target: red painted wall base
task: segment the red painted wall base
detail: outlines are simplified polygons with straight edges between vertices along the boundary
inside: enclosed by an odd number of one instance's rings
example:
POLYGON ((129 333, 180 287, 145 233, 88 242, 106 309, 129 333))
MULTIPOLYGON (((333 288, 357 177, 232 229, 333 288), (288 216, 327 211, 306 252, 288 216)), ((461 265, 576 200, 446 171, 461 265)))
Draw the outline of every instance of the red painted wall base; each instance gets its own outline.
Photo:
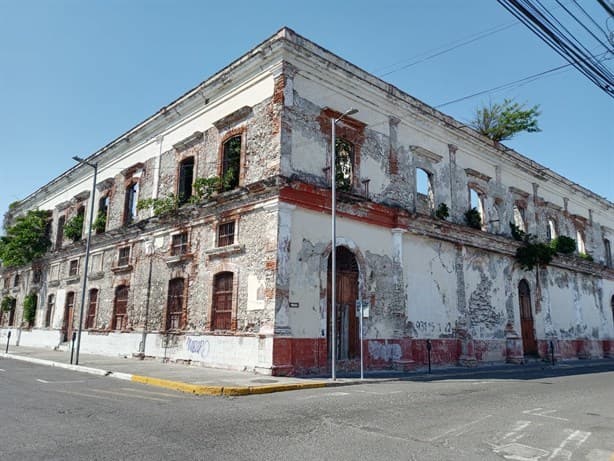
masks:
MULTIPOLYGON (((463 340, 451 338, 449 339, 431 339, 431 362, 433 366, 452 365, 465 365, 472 366, 481 362, 504 362, 519 363, 524 360, 521 343, 504 339, 492 340, 463 340)), ((326 338, 303 338, 275 337, 273 344, 273 365, 272 374, 278 376, 320 374, 330 373, 330 361, 328 357, 328 344, 326 338)), ((367 370, 409 370, 420 367, 425 367, 428 363, 427 339, 404 338, 402 339, 390 339, 364 340, 363 345, 365 366, 367 370)), ((555 359, 582 359, 608 357, 614 357, 614 346, 611 340, 561 340, 553 339, 555 359)), ((347 360, 337 360, 336 366, 339 371, 357 371, 360 366, 359 357, 347 360)), ((550 360, 551 354, 550 340, 538 340, 539 357, 545 360, 550 360)))

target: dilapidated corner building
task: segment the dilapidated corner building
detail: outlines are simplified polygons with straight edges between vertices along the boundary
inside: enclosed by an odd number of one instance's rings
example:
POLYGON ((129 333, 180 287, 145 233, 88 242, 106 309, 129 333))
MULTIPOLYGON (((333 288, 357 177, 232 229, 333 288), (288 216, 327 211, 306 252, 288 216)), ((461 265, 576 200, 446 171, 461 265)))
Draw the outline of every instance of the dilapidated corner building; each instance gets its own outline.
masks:
MULTIPOLYGON (((551 341, 559 358, 603 357, 612 354, 614 283, 610 243, 614 238, 614 204, 502 145, 497 144, 286 28, 88 158, 100 166, 95 201, 97 221, 92 242, 81 351, 90 353, 152 356, 276 374, 325 371, 330 362, 330 166, 331 120, 352 107, 360 112, 337 123, 339 182, 337 232, 338 289, 337 346, 339 365, 355 368, 359 351, 357 300, 369 308, 364 322, 366 362, 370 368, 405 368, 425 363, 427 338, 431 340, 434 363, 447 364, 523 360, 524 355, 546 356, 551 341), (519 244, 510 235, 509 221, 545 241, 564 234, 577 240, 579 252, 592 254, 593 262, 575 255, 559 256, 538 271, 523 271, 514 257, 519 244), (170 194, 180 197, 180 205, 154 217, 152 207, 137 208, 140 199, 159 199, 156 203, 176 204, 170 194), (464 214, 472 206, 481 214, 477 228, 466 226, 464 214), (220 191, 205 187, 212 176, 225 179, 220 191), (446 204, 450 215, 441 220, 441 204, 446 204)), ((12 212, 13 217, 30 209, 51 210, 53 249, 33 266, 3 269, 3 295, 15 298, 11 311, 3 313, 2 335, 13 329, 12 340, 27 346, 58 347, 77 326, 85 244, 64 239, 63 225, 89 208, 92 169, 79 164, 24 199, 12 212), (37 298, 36 318, 32 327, 22 321, 23 298, 33 292, 37 298)))

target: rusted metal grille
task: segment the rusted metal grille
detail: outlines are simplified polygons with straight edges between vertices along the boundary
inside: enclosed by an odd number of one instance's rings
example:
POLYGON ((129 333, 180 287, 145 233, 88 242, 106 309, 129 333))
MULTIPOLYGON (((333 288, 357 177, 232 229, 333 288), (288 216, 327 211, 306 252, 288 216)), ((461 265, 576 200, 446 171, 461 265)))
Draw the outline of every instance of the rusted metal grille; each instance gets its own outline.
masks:
POLYGON ((92 289, 89 293, 89 301, 86 319, 85 328, 87 329, 91 329, 95 327, 95 322, 97 306, 98 296, 98 289, 92 289))
POLYGON ((129 265, 130 257, 130 248, 131 247, 127 246, 126 247, 122 247, 119 249, 118 260, 118 266, 120 267, 129 265))
POLYGON ((187 253, 188 247, 188 238, 187 231, 183 233, 177 234, 172 236, 171 255, 176 256, 182 255, 187 253))
POLYGON ((129 290, 128 286, 123 285, 116 288, 115 294, 114 309, 111 328, 117 330, 125 329, 127 325, 127 307, 129 290))
POLYGON ((220 224, 218 227, 218 247, 222 247, 227 246, 234 244, 235 226, 235 221, 231 221, 226 223, 220 224))
POLYGON ((212 326, 214 330, 231 330, 232 312, 233 280, 233 273, 229 272, 223 272, 216 275, 214 280, 213 313, 212 326))
POLYGON ((185 282, 183 278, 177 278, 169 281, 166 327, 167 330, 175 330, 184 328, 184 292, 185 282))

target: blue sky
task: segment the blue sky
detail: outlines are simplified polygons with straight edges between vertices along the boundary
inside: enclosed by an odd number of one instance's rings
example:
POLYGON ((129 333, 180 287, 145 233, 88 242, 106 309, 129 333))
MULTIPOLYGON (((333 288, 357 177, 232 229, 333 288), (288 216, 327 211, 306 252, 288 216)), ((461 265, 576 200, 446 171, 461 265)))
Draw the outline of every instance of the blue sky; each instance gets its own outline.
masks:
MULTIPOLYGON (((384 79, 432 106, 504 84, 566 63, 494 0, 323 1, 241 1, 225 2, 141 0, 0 0, 0 213, 4 213, 10 203, 24 197, 73 165, 72 156, 91 154, 286 25, 324 47, 368 71, 384 79), (483 32, 510 24, 508 28, 432 59, 407 67, 425 53, 440 50, 483 32)), ((446 113, 466 123, 477 105, 507 98, 541 106, 540 133, 520 135, 506 144, 600 195, 614 201, 614 100, 572 68, 537 81, 440 108, 446 113)), ((596 0, 581 0, 581 4, 605 27, 606 16, 596 0)))

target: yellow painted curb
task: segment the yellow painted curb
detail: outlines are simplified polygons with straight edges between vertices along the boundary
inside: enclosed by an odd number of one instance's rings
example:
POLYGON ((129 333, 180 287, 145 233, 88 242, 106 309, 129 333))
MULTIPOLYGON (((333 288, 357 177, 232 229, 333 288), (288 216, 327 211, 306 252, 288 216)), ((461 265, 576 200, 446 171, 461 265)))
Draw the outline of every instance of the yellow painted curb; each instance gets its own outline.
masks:
POLYGON ((241 396, 255 394, 262 394, 305 389, 320 388, 328 386, 326 382, 291 383, 283 384, 273 384, 258 386, 216 386, 198 385, 138 375, 132 375, 131 381, 178 391, 189 393, 196 395, 208 395, 241 396))
POLYGON ((308 383, 300 383, 278 384, 274 384, 258 386, 249 386, 250 394, 261 394, 279 392, 295 390, 303 389, 322 388, 327 386, 327 382, 310 382, 308 383))
POLYGON ((190 384, 145 376, 133 375, 131 381, 184 392, 199 395, 222 395, 223 390, 223 386, 210 386, 190 384))

